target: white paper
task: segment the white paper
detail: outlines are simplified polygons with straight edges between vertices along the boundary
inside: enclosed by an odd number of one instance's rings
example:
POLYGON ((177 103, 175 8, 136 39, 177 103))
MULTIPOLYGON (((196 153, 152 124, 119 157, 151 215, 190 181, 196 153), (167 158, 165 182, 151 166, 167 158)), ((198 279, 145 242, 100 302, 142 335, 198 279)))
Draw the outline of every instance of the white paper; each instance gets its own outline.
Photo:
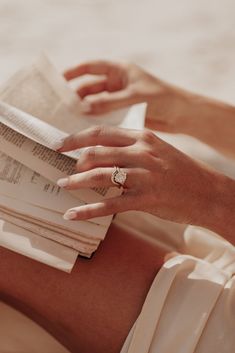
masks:
POLYGON ((77 258, 78 252, 74 250, 44 238, 26 230, 4 221, 0 219, 0 245, 8 249, 19 253, 23 255, 58 269, 67 272, 71 272, 77 258))
MULTIPOLYGON (((145 109, 145 105, 138 105, 109 114, 103 116, 87 118, 81 114, 80 98, 71 90, 62 76, 58 74, 45 56, 41 56, 31 67, 21 70, 12 77, 4 86, 0 91, 0 99, 52 125, 56 128, 60 130, 58 137, 52 142, 56 145, 59 138, 73 132, 78 131, 83 128, 102 123, 117 125, 129 128, 142 128, 144 123, 145 109)), ((43 245, 45 248, 45 257, 40 255, 40 252, 32 252, 32 257, 45 263, 49 262, 58 268, 57 260, 53 261, 50 253, 46 256, 47 249, 52 244, 59 245, 43 238, 43 245)), ((42 140, 37 140, 38 136, 37 129, 32 128, 32 123, 30 128, 27 132, 34 139, 38 142, 49 143, 51 144, 52 140, 48 139, 47 131, 39 136, 42 140)), ((35 202, 31 196, 25 195, 17 190, 15 198, 23 201, 22 205, 32 206, 36 208, 35 202)), ((17 240, 14 250, 24 254, 30 254, 30 247, 27 246, 27 241, 21 241, 22 247, 18 246, 17 240)), ((51 209, 53 204, 56 199, 56 187, 55 182, 49 182, 47 186, 52 193, 53 201, 47 203, 47 207, 51 209)), ((29 174, 33 178, 39 178, 40 182, 37 186, 41 185, 46 185, 45 181, 47 180, 36 172, 31 170, 29 174)), ((13 237, 17 238, 17 234, 22 239, 24 231, 19 227, 14 226, 15 233, 13 237)), ((7 241, 5 235, 5 230, 2 229, 2 235, 5 240, 4 246, 12 248, 12 243, 7 241)), ((43 196, 37 198, 37 202, 43 209, 43 196)), ((62 207, 58 206, 54 209, 58 214, 62 211, 62 207)), ((26 240, 28 234, 35 238, 35 234, 25 231, 26 240)), ((65 198, 64 204, 70 203, 69 197, 65 198)), ((10 206, 14 197, 12 188, 10 206)), ((10 189, 5 188, 6 195, 10 189)), ((62 199, 62 189, 59 193, 62 199)), ((24 115, 27 120, 30 116, 24 115)), ((75 255, 72 249, 71 255, 75 255)), ((54 225, 50 228, 55 230, 54 225)), ((12 230, 13 225, 9 224, 12 230)), ((19 213, 15 213, 18 218, 19 213)), ((71 251, 67 247, 66 251, 71 251)), ((5 226, 9 223, 4 222, 5 226)), ((112 220, 110 216, 109 223, 112 220)), ((58 251, 58 258, 60 256, 58 251)), ((50 145, 49 147, 55 147, 50 145)))

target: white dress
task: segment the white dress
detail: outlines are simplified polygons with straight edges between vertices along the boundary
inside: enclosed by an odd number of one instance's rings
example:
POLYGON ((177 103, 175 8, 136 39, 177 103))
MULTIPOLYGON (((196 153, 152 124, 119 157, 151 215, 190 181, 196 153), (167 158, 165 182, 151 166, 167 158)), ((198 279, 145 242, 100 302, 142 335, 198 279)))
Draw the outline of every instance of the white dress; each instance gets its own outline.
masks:
MULTIPOLYGON (((136 216, 135 212, 118 215, 116 220, 118 224, 144 238, 152 239, 158 246, 166 251, 177 251, 182 254, 166 262, 156 276, 147 296, 141 312, 134 326, 129 334, 123 347, 121 353, 235 353, 235 247, 216 234, 204 229, 191 226, 187 227, 163 221, 147 214, 141 213, 136 216)), ((201 160, 221 172, 235 179, 235 161, 227 158, 208 146, 190 137, 157 133, 161 138, 192 157, 201 160)))
POLYGON ((147 296, 141 312, 134 326, 129 334, 123 347, 121 353, 235 353, 235 335, 234 331, 235 325, 235 247, 215 234, 206 230, 194 227, 188 227, 183 234, 184 242, 184 252, 188 255, 179 255, 167 261, 157 275, 147 296))

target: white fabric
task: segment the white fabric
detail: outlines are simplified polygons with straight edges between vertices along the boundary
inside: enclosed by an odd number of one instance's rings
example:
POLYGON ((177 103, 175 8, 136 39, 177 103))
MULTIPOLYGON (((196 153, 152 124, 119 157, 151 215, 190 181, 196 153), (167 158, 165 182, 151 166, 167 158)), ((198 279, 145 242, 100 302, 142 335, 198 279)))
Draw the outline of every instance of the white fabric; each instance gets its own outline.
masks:
MULTIPOLYGON (((149 292, 141 312, 120 353, 231 353, 235 351, 235 336, 233 332, 235 325, 235 267, 235 247, 216 234, 204 229, 196 227, 181 225, 161 220, 154 216, 138 212, 138 218, 135 211, 117 216, 115 222, 127 229, 132 229, 138 236, 150 239, 163 249, 167 251, 177 251, 183 254, 166 262, 156 277, 149 292)), ((235 177, 235 162, 223 156, 208 146, 190 137, 181 135, 157 134, 165 140, 192 157, 203 161, 225 174, 233 178, 235 177)))
POLYGON ((233 333, 235 325, 235 313, 234 309, 235 299, 235 250, 233 246, 213 233, 206 230, 188 226, 184 234, 185 244, 185 252, 197 254, 198 258, 191 255, 179 255, 166 262, 156 277, 149 292, 139 317, 124 346, 121 353, 212 353, 216 352, 225 353, 233 353, 235 345, 235 337, 233 333))

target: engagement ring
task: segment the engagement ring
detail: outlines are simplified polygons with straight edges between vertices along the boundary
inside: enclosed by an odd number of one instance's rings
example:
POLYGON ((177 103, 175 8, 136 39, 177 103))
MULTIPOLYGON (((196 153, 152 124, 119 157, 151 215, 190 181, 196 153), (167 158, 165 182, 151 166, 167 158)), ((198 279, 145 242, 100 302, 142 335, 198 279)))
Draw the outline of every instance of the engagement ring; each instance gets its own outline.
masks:
POLYGON ((111 180, 113 184, 119 187, 123 187, 127 177, 127 174, 122 170, 118 167, 117 168, 115 165, 114 170, 111 176, 111 180))

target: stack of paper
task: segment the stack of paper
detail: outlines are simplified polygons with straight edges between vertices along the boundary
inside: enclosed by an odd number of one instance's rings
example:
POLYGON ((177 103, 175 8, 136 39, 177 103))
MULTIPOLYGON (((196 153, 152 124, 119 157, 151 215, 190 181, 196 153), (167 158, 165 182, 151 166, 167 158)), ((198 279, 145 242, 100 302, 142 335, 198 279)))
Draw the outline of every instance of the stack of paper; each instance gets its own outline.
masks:
POLYGON ((83 189, 69 192, 58 187, 55 182, 60 178, 76 172, 75 166, 79 151, 62 155, 55 150, 61 140, 69 134, 87 127, 96 119, 95 124, 103 122, 112 123, 127 127, 142 128, 144 123, 145 109, 145 104, 136 106, 117 112, 105 117, 88 119, 82 116, 80 109, 80 102, 78 97, 68 86, 62 76, 58 73, 43 55, 36 63, 29 68, 19 71, 0 91, 0 156, 0 219, 0 244, 11 249, 63 270, 70 272, 78 254, 88 257, 96 250, 100 242, 104 238, 112 219, 111 216, 94 219, 87 221, 66 221, 61 217, 67 209, 87 203, 94 202, 117 195, 120 191, 116 188, 104 189, 83 189))

